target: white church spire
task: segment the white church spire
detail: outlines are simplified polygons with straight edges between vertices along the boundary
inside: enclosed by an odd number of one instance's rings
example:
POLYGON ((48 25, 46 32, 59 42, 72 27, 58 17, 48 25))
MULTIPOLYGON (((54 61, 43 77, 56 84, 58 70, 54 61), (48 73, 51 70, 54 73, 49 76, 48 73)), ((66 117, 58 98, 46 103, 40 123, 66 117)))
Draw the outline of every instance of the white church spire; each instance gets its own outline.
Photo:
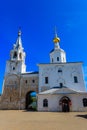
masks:
POLYGON ((19 50, 17 49, 22 48, 22 44, 21 35, 21 31, 20 28, 18 32, 18 36, 15 46, 14 44, 14 49, 15 49, 19 50))
POLYGON ((16 42, 13 47, 13 50, 11 50, 11 60, 15 60, 13 61, 17 60, 16 61, 18 60, 26 62, 25 61, 25 52, 23 50, 21 36, 21 30, 19 28, 18 35, 16 42))
POLYGON ((7 74, 10 73, 8 74, 17 73, 22 73, 26 72, 26 70, 25 59, 26 55, 23 49, 22 45, 21 34, 21 30, 19 30, 18 33, 18 37, 16 42, 13 46, 13 48, 10 52, 10 59, 11 60, 7 61, 6 68, 6 74, 7 74))

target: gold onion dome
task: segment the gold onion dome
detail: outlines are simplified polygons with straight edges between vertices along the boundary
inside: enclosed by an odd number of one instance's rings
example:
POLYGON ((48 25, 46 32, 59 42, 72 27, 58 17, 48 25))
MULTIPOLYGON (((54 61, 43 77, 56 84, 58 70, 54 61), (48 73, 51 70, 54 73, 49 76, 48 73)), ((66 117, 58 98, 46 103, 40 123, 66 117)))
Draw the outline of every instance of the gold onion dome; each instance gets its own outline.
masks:
POLYGON ((55 43, 56 43, 60 42, 60 38, 56 37, 53 39, 54 44, 55 43))
POLYGON ((59 43, 60 41, 60 39, 57 35, 56 26, 55 29, 55 36, 53 40, 54 43, 59 43))

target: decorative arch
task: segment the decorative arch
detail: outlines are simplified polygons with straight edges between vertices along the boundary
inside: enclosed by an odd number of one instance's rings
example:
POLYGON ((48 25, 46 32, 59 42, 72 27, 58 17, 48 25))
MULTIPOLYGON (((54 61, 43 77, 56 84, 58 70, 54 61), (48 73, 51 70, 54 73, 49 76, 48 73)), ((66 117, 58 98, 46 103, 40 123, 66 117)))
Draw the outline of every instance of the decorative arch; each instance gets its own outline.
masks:
POLYGON ((6 77, 5 78, 4 87, 8 86, 10 87, 14 86, 15 87, 19 86, 17 85, 20 84, 20 77, 18 75, 14 74, 10 75, 6 77))
POLYGON ((60 99, 60 103, 63 99, 67 99, 65 100, 71 101, 69 97, 65 96, 64 96, 60 99))
POLYGON ((70 107, 72 104, 72 103, 69 97, 65 96, 64 96, 60 99, 59 104, 60 106, 61 104, 62 112, 69 112, 70 111, 70 107))

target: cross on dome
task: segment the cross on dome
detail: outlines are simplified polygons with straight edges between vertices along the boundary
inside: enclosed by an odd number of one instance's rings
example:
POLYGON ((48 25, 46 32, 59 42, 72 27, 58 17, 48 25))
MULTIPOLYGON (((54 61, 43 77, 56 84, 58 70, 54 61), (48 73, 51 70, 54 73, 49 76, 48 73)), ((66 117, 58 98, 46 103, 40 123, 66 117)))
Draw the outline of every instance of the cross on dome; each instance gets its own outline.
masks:
POLYGON ((60 39, 57 35, 56 26, 55 29, 55 36, 53 40, 54 43, 59 43, 60 41, 60 39))
POLYGON ((21 35, 21 31, 19 27, 18 36, 15 46, 15 49, 22 48, 22 44, 21 35))
POLYGON ((18 36, 21 36, 22 32, 21 31, 21 27, 19 25, 18 36))

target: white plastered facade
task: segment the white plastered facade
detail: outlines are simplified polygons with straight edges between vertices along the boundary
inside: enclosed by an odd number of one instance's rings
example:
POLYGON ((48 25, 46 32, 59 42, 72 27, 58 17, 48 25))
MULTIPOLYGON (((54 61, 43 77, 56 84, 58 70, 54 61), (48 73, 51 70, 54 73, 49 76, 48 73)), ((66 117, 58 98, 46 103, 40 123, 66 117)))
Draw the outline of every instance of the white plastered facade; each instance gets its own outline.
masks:
POLYGON ((87 108, 86 103, 84 106, 84 99, 87 103, 87 96, 84 79, 82 65, 84 63, 80 62, 67 62, 66 59, 66 54, 64 50, 60 48, 59 44, 58 40, 59 41, 58 37, 56 36, 54 40, 55 40, 54 44, 54 48, 50 53, 50 63, 48 64, 43 64, 45 63, 38 64, 39 68, 39 86, 38 103, 38 111, 87 111, 87 108), (63 105, 68 105, 67 110, 63 107, 66 107, 63 105), (46 99, 46 105, 48 106, 45 106, 44 107, 44 102, 46 99), (61 104, 60 102, 61 99, 61 104))
POLYGON ((51 92, 50 90, 43 92, 40 93, 38 97, 38 111, 55 111, 62 112, 62 104, 60 104, 60 100, 64 97, 68 97, 70 99, 71 103, 69 107, 71 112, 74 111, 78 111, 76 112, 82 111, 80 112, 87 111, 87 107, 84 107, 83 103, 83 99, 87 98, 87 93, 85 92, 80 92, 74 91, 70 89, 66 88, 62 88, 60 89, 51 89, 51 92), (48 107, 43 107, 43 100, 46 99, 48 100, 48 107))
MULTIPOLYGON (((26 103, 27 99, 26 98, 26 94, 31 91, 34 91, 38 93, 37 96, 37 110, 40 111, 62 111, 63 107, 60 102, 61 98, 62 100, 62 104, 65 99, 67 99, 70 104, 69 109, 69 111, 87 111, 87 106, 84 107, 83 100, 83 99, 87 99, 87 94, 85 90, 85 85, 82 67, 83 62, 67 62, 66 59, 66 54, 64 50, 60 48, 59 43, 59 42, 54 43, 54 48, 50 53, 50 63, 46 64, 38 64, 39 69, 39 73, 37 72, 26 72, 25 58, 26 54, 23 49, 22 44, 21 37, 21 33, 19 30, 18 37, 16 43, 10 53, 10 60, 7 61, 6 66, 5 75, 3 85, 3 92, 1 97, 0 108, 1 109, 19 109, 19 105, 21 110, 26 108, 26 103), (43 106, 43 102, 44 98, 48 100, 48 106, 46 107, 43 106)), ((56 40, 58 41, 58 39, 56 36, 56 40)))

